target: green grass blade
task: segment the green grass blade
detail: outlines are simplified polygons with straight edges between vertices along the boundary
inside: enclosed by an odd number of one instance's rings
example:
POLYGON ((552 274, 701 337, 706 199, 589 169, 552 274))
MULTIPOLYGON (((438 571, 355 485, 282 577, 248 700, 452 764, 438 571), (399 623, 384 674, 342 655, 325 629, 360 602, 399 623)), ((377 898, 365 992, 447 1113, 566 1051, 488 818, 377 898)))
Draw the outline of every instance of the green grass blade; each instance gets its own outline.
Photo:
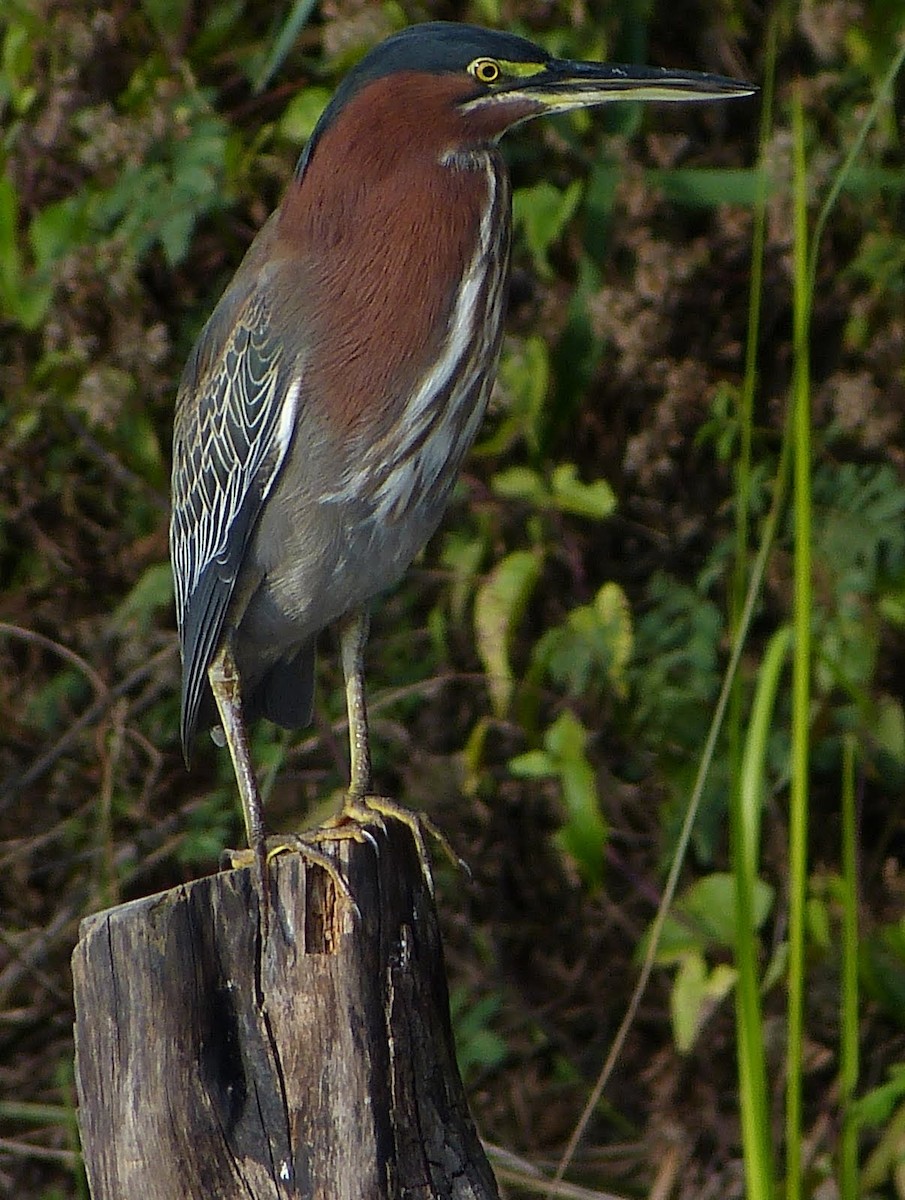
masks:
POLYGON ((280 68, 288 55, 294 43, 307 23, 314 8, 315 0, 297 0, 283 25, 263 66, 253 82, 253 93, 257 95, 264 91, 270 81, 280 68))
POLYGON ((733 813, 733 857, 737 910, 737 932, 735 954, 738 977, 735 999, 740 1110, 747 1196, 752 1200, 768 1200, 774 1193, 775 1176, 770 1135, 769 1094, 763 1032, 754 912, 754 888, 759 869, 760 822, 764 799, 767 747, 779 682, 791 640, 791 629, 785 626, 774 634, 762 663, 743 759, 738 802, 733 813))
POLYGON ((811 671, 811 618, 812 614, 811 561, 811 429, 809 352, 810 300, 804 112, 801 90, 796 88, 792 105, 794 261, 793 296, 793 492, 794 538, 792 728, 790 808, 789 817, 789 958, 786 1069, 786 1164, 788 1200, 802 1200, 802 1094, 803 1016, 806 928, 808 802, 811 671))
POLYGON ((858 913, 857 834, 855 804, 855 770, 856 750, 854 737, 850 735, 844 740, 842 791, 842 892, 843 914, 842 945, 842 983, 840 1001, 839 1089, 843 1120, 839 1149, 839 1200, 857 1200, 859 1193, 858 1149, 858 1124, 852 1111, 859 1077, 858 968, 858 913))
POLYGON ((877 121, 882 107, 889 102, 894 84, 905 62, 905 39, 893 59, 877 90, 876 94, 833 182, 816 220, 808 270, 809 294, 813 297, 815 289, 819 246, 827 220, 849 178, 856 174, 855 164, 863 148, 870 130, 877 121))
MULTIPOLYGON (((768 669, 775 659, 781 667, 784 655, 781 647, 765 663, 743 754, 743 689, 738 678, 733 688, 728 733, 732 785, 731 810, 733 870, 736 882, 737 930, 735 956, 738 979, 735 997, 739 1104, 747 1197, 751 1200, 771 1200, 775 1176, 770 1136, 770 1118, 758 972, 757 943, 753 918, 753 890, 756 877, 765 749, 779 669, 768 669)), ((735 474, 735 560, 730 595, 730 627, 736 634, 744 602, 748 570, 748 546, 752 480, 753 415, 763 286, 763 264, 766 229, 767 168, 766 153, 772 128, 777 36, 776 18, 768 26, 759 139, 760 152, 752 236, 752 255, 744 377, 738 409, 739 451, 735 474)))
POLYGON ((792 629, 784 625, 772 635, 762 661, 743 758, 740 782, 741 802, 739 829, 739 846, 743 869, 743 876, 747 889, 752 892, 759 868, 760 825, 765 788, 767 746, 780 678, 792 639, 792 629))

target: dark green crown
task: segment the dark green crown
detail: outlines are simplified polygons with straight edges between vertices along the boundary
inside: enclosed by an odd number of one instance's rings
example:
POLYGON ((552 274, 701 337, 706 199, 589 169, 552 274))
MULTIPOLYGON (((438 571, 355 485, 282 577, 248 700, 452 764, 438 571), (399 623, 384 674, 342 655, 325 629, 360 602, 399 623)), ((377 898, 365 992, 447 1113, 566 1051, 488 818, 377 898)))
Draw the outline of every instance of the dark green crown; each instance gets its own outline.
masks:
POLYGON ((472 25, 448 22, 428 22, 408 27, 386 39, 371 50, 343 80, 318 122, 299 160, 296 175, 301 176, 319 138, 343 108, 359 90, 378 79, 406 70, 432 73, 463 72, 474 59, 485 56, 512 62, 543 63, 551 57, 546 51, 526 39, 510 33, 486 29, 472 25))

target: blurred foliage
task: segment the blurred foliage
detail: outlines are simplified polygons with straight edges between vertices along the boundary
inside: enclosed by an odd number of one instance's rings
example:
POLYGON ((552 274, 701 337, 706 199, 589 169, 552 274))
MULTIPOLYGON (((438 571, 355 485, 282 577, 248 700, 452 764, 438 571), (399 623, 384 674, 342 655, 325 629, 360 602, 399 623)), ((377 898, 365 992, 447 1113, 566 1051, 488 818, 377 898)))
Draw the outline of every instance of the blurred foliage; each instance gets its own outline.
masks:
MULTIPOLYGON (((659 893, 725 668, 751 217, 758 186, 756 105, 698 108, 629 106, 537 124, 503 142, 515 183, 514 273, 507 333, 491 409, 443 530, 376 617, 369 655, 375 763, 382 787, 437 819, 475 872, 443 912, 460 1053, 484 1133, 547 1158, 565 1139, 634 981, 632 964, 659 893)), ((410 21, 442 16, 516 29, 567 56, 652 61, 760 78, 764 16, 751 6, 629 3, 516 7, 503 0, 454 5, 158 0, 86 7, 6 0, 0 25, 0 640, 0 852, 2 887, 0 1094, 71 1112, 68 955, 82 914, 205 871, 242 834, 227 756, 200 742, 189 775, 178 747, 178 676, 166 542, 168 454, 176 380, 206 315, 290 178, 300 148, 344 71, 378 39, 410 21)), ((838 859, 838 784, 842 737, 857 736, 859 769, 864 1186, 900 1196, 904 1007, 905 785, 905 200, 901 81, 845 187, 823 242, 814 301, 814 629, 812 958, 808 1113, 816 1158, 831 1175, 838 911, 819 869, 838 859)), ((684 888, 659 955, 667 986, 651 995, 627 1062, 594 1126, 602 1141, 641 1131, 642 1153, 614 1186, 602 1167, 593 1182, 636 1193, 656 1186, 661 1145, 683 1138, 691 1156, 675 1195, 739 1195, 730 995, 734 896, 726 866, 730 752, 721 742, 707 785, 684 888)), ((803 86, 813 196, 824 195, 903 32, 900 0, 820 0, 781 4, 777 122, 763 150, 768 225, 750 512, 756 532, 770 502, 790 371, 789 93, 793 79, 803 86)), ((253 735, 274 829, 318 819, 345 779, 342 683, 332 640, 323 639, 316 726, 291 740, 263 725, 253 735)), ((765 751, 764 839, 756 913, 770 1016, 781 1017, 789 699, 780 685, 765 751)), ((0 1186, 19 1196, 84 1195, 67 1120, 34 1114, 0 1150, 0 1186)), ((775 544, 741 671, 744 704, 756 691, 764 646, 790 615, 790 528, 775 544)))
MULTIPOLYGON (((703 876, 688 887, 678 899, 665 923, 656 954, 658 964, 677 967, 670 999, 670 1008, 674 1039, 677 1047, 682 1053, 689 1053, 717 1005, 729 995, 736 981, 736 970, 724 961, 711 961, 716 955, 730 951, 735 946, 738 926, 738 910, 735 880, 732 875, 718 872, 703 876)), ((762 880, 756 880, 752 918, 755 930, 761 930, 773 906, 773 889, 762 880)), ((646 938, 639 947, 639 956, 647 952, 646 938)), ((776 974, 774 970, 766 973, 775 982, 776 974)))
POLYGON ((464 1081, 480 1071, 492 1071, 500 1065, 506 1054, 505 1041, 491 1028, 491 1023, 498 1015, 502 1006, 502 999, 497 995, 488 995, 472 1003, 466 989, 459 987, 450 994, 450 1010, 455 1030, 457 1059, 464 1081))

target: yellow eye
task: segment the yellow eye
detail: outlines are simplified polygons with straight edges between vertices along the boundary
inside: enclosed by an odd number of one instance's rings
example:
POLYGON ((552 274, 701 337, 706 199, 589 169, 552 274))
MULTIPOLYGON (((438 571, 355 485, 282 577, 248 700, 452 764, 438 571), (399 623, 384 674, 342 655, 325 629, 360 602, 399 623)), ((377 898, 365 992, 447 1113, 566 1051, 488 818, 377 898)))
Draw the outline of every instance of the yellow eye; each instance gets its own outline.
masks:
POLYGON ((469 64, 468 71, 480 82, 484 84, 492 84, 498 81, 502 73, 499 63, 489 58, 478 58, 469 64))

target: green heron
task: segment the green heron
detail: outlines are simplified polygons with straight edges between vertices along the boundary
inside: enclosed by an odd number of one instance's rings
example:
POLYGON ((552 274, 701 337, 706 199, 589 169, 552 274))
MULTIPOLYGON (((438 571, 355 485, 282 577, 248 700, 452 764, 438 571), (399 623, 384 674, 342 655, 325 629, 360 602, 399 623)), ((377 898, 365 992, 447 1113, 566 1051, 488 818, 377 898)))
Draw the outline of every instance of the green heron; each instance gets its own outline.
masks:
POLYGON ((339 625, 349 722, 351 774, 347 812, 360 814, 372 787, 362 664, 370 602, 398 580, 440 522, 461 464, 485 412, 500 349, 509 263, 511 203, 509 175, 496 143, 507 130, 531 118, 620 101, 710 101, 750 95, 754 87, 717 75, 557 59, 522 37, 453 23, 426 23, 406 29, 378 45, 347 75, 313 131, 282 202, 260 231, 201 334, 184 371, 176 402, 171 543, 183 668, 181 737, 186 758, 198 727, 211 728, 232 755, 250 845, 263 871, 264 822, 247 736, 248 723, 262 716, 288 729, 306 726, 312 714, 316 638, 328 626, 339 625))

